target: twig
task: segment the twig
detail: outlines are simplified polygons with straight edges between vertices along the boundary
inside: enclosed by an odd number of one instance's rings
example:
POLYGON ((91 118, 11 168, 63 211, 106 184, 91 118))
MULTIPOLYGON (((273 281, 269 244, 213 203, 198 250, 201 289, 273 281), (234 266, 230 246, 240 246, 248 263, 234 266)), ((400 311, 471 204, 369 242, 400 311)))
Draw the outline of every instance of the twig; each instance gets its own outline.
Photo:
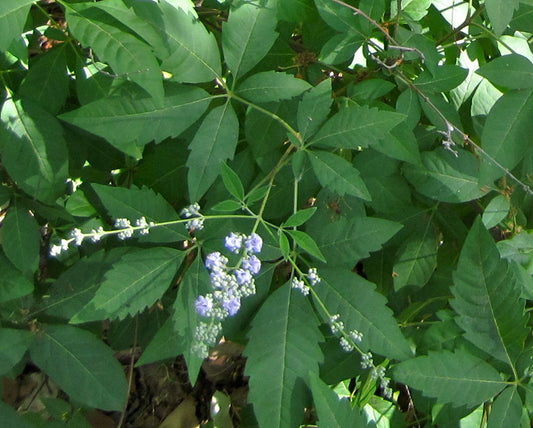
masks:
POLYGON ((135 350, 137 346, 138 326, 138 314, 135 317, 135 325, 133 347, 132 345, 131 355, 128 372, 128 393, 126 399, 120 419, 117 425, 117 428, 122 428, 126 415, 127 408, 133 380, 133 372, 135 361, 135 350))
MULTIPOLYGON (((451 148, 455 145, 451 137, 453 132, 458 133, 464 141, 470 144, 490 162, 505 173, 508 177, 520 186, 528 195, 533 196, 533 189, 511 173, 509 169, 505 167, 489 154, 480 146, 476 143, 466 134, 446 118, 446 117, 414 83, 397 68, 397 64, 392 66, 385 65, 382 61, 378 60, 378 64, 383 65, 388 69, 392 71, 404 81, 408 85, 410 89, 416 92, 424 101, 442 120, 446 127, 446 131, 439 131, 446 137, 443 142, 443 146, 457 155, 454 149, 451 148)), ((393 44, 396 49, 401 45, 376 21, 359 9, 346 3, 341 0, 330 0, 350 9, 362 16, 383 33, 388 41, 393 44)), ((372 59, 376 60, 375 56, 371 54, 372 59)), ((489 33, 491 32, 485 29, 489 33)))

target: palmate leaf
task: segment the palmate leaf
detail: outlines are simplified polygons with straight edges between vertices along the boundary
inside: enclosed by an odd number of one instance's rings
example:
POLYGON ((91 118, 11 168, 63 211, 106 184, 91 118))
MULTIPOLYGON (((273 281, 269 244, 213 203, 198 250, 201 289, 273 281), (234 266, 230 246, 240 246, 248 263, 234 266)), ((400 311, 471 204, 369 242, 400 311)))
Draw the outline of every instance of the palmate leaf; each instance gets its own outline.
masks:
POLYGON ((253 320, 249 336, 250 340, 245 350, 247 356, 246 373, 250 378, 249 400, 253 405, 255 414, 260 427, 294 427, 302 423, 307 400, 307 389, 304 382, 310 372, 316 376, 318 375, 318 364, 323 358, 318 342, 323 340, 314 311, 308 299, 285 284, 269 296, 253 320))
POLYGON ((238 140, 239 128, 239 121, 229 99, 224 105, 214 108, 204 119, 188 148, 191 152, 187 160, 189 197, 191 201, 198 201, 215 181, 220 174, 221 163, 229 159, 233 159, 238 140))
POLYGON ((306 231, 315 239, 329 266, 344 266, 351 268, 360 260, 369 256, 370 252, 380 250, 382 245, 398 232, 402 228, 402 224, 379 218, 366 217, 348 218, 341 217, 340 219, 332 223, 318 225, 306 231))
POLYGON ((367 427, 366 419, 361 414, 358 408, 353 408, 347 398, 342 399, 317 376, 310 375, 310 384, 318 416, 318 424, 319 428, 343 428, 350 427, 352 428, 367 427))
POLYGON ((369 146, 385 137, 390 130, 405 119, 405 115, 387 111, 381 111, 375 108, 370 108, 366 106, 351 106, 342 109, 325 123, 313 138, 311 139, 310 144, 337 148, 356 149, 369 146))
POLYGON ((166 88, 166 95, 163 105, 159 105, 151 98, 138 98, 114 97, 101 99, 59 116, 63 120, 94 134, 102 137, 118 149, 134 156, 139 156, 141 147, 154 140, 160 142, 166 138, 178 136, 203 115, 210 102, 210 96, 203 90, 197 87, 174 84, 168 84, 166 88))
POLYGON ((10 98, 3 103, 0 115, 0 120, 3 125, 0 129, 0 135, 3 139, 2 163, 11 177, 20 188, 37 199, 46 203, 53 204, 60 195, 64 192, 68 166, 68 156, 62 128, 58 121, 48 112, 29 100, 14 100, 10 98))
POLYGON ((2 247, 6 256, 11 262, 16 267, 30 279, 38 267, 41 237, 40 228, 34 217, 30 214, 26 208, 15 203, 9 207, 1 229, 2 247))
POLYGON ((275 30, 277 22, 273 0, 267 0, 255 3, 244 1, 240 2, 236 8, 231 10, 227 22, 222 25, 222 46, 225 60, 236 81, 255 66, 268 52, 279 35, 275 30))
POLYGON ((341 196, 347 194, 355 196, 368 201, 372 199, 363 180, 361 179, 359 171, 349 162, 341 157, 329 152, 316 150, 314 151, 306 151, 314 172, 321 185, 331 190, 341 196))
MULTIPOLYGON (((529 146, 523 142, 528 140, 533 132, 533 96, 533 90, 516 90, 504 94, 494 105, 488 115, 482 135, 482 141, 483 149, 503 167, 511 170, 521 161, 529 146)), ((484 183, 491 182, 505 174, 504 170, 490 162, 489 158, 482 161, 480 172, 480 181, 484 183)))
POLYGON ((465 338, 490 355, 506 363, 513 369, 518 354, 522 351, 528 332, 526 325, 529 318, 525 313, 525 301, 520 299, 521 287, 518 279, 506 260, 501 259, 497 248, 490 234, 484 227, 479 217, 474 223, 464 243, 453 279, 455 286, 451 289, 455 297, 450 303, 458 315, 456 322, 465 332, 465 338))
POLYGON ((6 51, 14 40, 21 35, 28 13, 33 2, 33 0, 3 0, 0 4, 0 51, 6 51))
POLYGON ((114 21, 108 14, 88 4, 75 4, 69 3, 66 7, 66 18, 71 32, 82 45, 93 49, 100 59, 110 64, 116 74, 123 75, 139 85, 160 104, 163 100, 164 94, 162 74, 158 63, 149 45, 141 41, 131 34, 125 32, 121 29, 114 25, 114 21))
POLYGON ((401 332, 391 310, 386 305, 386 299, 376 291, 375 285, 348 270, 322 267, 318 270, 322 281, 314 287, 321 300, 331 314, 340 314, 346 330, 349 331, 354 329, 362 333, 363 337, 360 346, 364 351, 368 350, 390 358, 402 360, 409 358, 412 354, 410 350, 409 344, 401 332))
POLYGON ((87 406, 107 410, 122 410, 128 396, 128 386, 122 367, 113 356, 113 351, 100 340, 87 331, 69 325, 45 325, 35 335, 35 339, 30 348, 30 354, 33 362, 49 376, 70 398, 87 406))
POLYGON ((237 87, 236 92, 239 96, 256 103, 275 102, 285 99, 289 99, 299 95, 310 88, 310 84, 303 80, 286 73, 271 71, 267 71, 254 74, 248 78, 237 87))
POLYGON ((186 253, 174 249, 162 247, 146 248, 142 251, 133 251, 123 256, 105 275, 105 279, 96 293, 93 299, 70 320, 71 323, 80 323, 102 319, 102 313, 106 318, 123 319, 129 315, 135 315, 156 302, 170 286, 172 280, 185 257, 186 253))
MULTIPOLYGON (((92 187, 100 199, 110 216, 115 220, 118 218, 128 218, 133 226, 135 221, 143 217, 149 222, 152 221, 157 223, 173 221, 180 219, 176 212, 161 195, 156 194, 153 190, 145 187, 139 189, 133 185, 129 188, 114 187, 97 184, 93 184, 92 187)), ((142 242, 174 242, 189 239, 189 236, 182 223, 173 225, 165 225, 152 228, 148 234, 144 235, 139 238, 142 242)))
POLYGON ((507 382, 502 380, 499 373, 489 364, 483 360, 463 350, 458 350, 454 353, 448 351, 430 352, 428 356, 417 357, 400 363, 393 368, 393 378, 397 381, 416 389, 421 390, 424 395, 437 398, 439 402, 450 403, 456 406, 474 406, 490 399, 507 386, 507 382))

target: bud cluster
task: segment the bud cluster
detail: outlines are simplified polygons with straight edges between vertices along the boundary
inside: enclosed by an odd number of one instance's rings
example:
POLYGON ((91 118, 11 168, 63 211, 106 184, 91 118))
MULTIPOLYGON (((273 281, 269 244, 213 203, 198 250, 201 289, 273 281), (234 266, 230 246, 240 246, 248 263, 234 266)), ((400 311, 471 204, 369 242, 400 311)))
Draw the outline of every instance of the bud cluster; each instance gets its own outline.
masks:
POLYGON ((293 277, 291 281, 291 287, 298 290, 305 296, 309 295, 310 290, 310 286, 314 286, 318 284, 321 280, 319 276, 316 268, 310 268, 305 276, 309 285, 307 285, 305 281, 301 278, 293 277))
POLYGON ((195 310, 201 317, 210 318, 209 322, 201 322, 196 329, 195 336, 196 341, 195 350, 200 357, 206 357, 209 347, 216 344, 216 340, 221 331, 221 322, 228 317, 233 316, 238 312, 241 306, 241 299, 255 294, 256 290, 254 277, 260 272, 261 263, 256 254, 261 253, 263 241, 261 237, 257 234, 246 235, 232 232, 225 239, 225 248, 232 253, 241 255, 238 263, 234 266, 229 266, 229 259, 218 251, 208 254, 205 260, 205 265, 210 273, 210 283, 212 291, 205 295, 200 295, 195 302, 195 310))

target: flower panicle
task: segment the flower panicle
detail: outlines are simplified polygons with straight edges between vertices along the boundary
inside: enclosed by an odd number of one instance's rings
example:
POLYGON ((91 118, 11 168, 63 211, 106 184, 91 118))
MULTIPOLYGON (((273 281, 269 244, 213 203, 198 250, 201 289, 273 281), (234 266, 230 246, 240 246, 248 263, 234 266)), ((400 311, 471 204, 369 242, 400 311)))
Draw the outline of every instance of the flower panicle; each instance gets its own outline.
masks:
MULTIPOLYGON (((50 256, 55 257, 68 250, 70 244, 80 247, 86 238, 94 243, 98 242, 106 235, 117 235, 118 239, 123 240, 131 238, 137 231, 141 236, 149 234, 151 228, 158 226, 155 222, 148 220, 143 216, 133 221, 124 217, 116 218, 113 224, 114 230, 105 231, 101 225, 97 229, 93 229, 86 233, 81 231, 81 229, 76 228, 71 231, 68 239, 60 239, 58 243, 51 245, 49 252, 50 256)), ((194 203, 185 208, 181 212, 181 216, 185 218, 190 219, 184 224, 188 231, 199 230, 203 229, 204 218, 200 211, 200 207, 198 203, 194 203)))
POLYGON ((255 279, 261 269, 261 262, 256 255, 261 252, 263 243, 262 239, 258 234, 254 233, 247 235, 232 232, 224 239, 224 246, 229 252, 240 255, 239 261, 233 266, 229 266, 229 259, 219 251, 210 253, 205 257, 205 266, 210 274, 210 280, 211 292, 198 296, 195 302, 196 312, 202 317, 210 319, 210 323, 202 322, 198 325, 195 334, 195 349, 199 356, 206 357, 209 348, 215 344, 219 333, 209 335, 205 333, 206 326, 216 326, 228 317, 236 315, 241 308, 241 299, 256 294, 255 279))

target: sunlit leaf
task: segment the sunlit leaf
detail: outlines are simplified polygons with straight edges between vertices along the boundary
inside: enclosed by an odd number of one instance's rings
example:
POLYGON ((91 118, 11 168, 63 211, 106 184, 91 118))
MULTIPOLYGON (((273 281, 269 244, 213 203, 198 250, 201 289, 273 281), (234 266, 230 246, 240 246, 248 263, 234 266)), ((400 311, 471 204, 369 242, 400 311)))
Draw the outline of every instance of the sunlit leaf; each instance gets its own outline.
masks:
POLYGON ((0 51, 6 51, 14 40, 19 37, 21 33, 33 0, 3 0, 0 4, 0 51))

